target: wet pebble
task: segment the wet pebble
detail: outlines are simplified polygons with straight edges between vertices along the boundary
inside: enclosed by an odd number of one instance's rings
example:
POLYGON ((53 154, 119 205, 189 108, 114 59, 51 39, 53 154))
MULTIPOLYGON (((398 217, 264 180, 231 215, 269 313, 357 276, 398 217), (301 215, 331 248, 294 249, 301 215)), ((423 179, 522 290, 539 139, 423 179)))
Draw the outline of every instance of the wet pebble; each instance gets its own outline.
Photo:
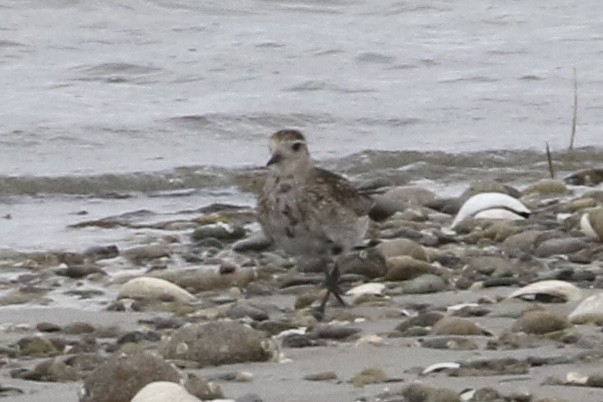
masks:
POLYGON ((361 275, 369 279, 380 277, 384 275, 386 271, 386 264, 385 259, 379 249, 373 247, 349 253, 341 257, 338 261, 338 266, 341 273, 348 273, 361 275))
POLYGON ((563 179, 567 183, 573 185, 581 185, 594 186, 602 182, 603 182, 603 169, 592 168, 594 169, 587 169, 576 172, 573 173, 563 179))
POLYGON ((253 306, 246 303, 237 303, 227 312, 227 316, 233 319, 239 319, 247 317, 255 321, 263 321, 268 320, 269 316, 267 312, 259 308, 253 306))
POLYGON ((538 245, 533 253, 538 257, 549 257, 555 255, 559 255, 570 254, 584 249, 588 244, 582 238, 567 237, 565 238, 556 238, 545 240, 538 245))
POLYGON ((277 352, 276 345, 262 333, 237 322, 217 321, 204 324, 190 324, 177 330, 163 342, 160 348, 161 353, 167 358, 193 361, 197 363, 200 367, 253 361, 266 361, 274 358, 277 352))
POLYGON ((387 271, 384 278, 385 280, 394 281, 403 281, 415 278, 423 274, 434 272, 434 267, 423 260, 418 260, 409 256, 395 256, 387 259, 386 263, 387 267, 387 271))
POLYGON ((447 284, 445 280, 440 277, 436 275, 430 274, 424 274, 417 277, 407 281, 401 283, 400 288, 403 293, 408 294, 417 294, 434 293, 442 291, 447 288, 447 284))
POLYGON ((356 387, 362 387, 366 385, 383 383, 387 381, 388 377, 382 369, 376 368, 368 368, 363 370, 359 373, 352 377, 349 382, 353 384, 356 387))
POLYGON ((231 241, 238 240, 246 236, 246 230, 240 226, 221 223, 206 225, 196 228, 191 235, 192 239, 197 242, 209 238, 214 238, 220 240, 231 241))
POLYGON ((324 340, 318 339, 313 335, 309 334, 287 334, 282 339, 282 346, 290 348, 302 348, 309 347, 326 346, 326 342, 324 340))
POLYGON ((449 316, 451 317, 444 317, 434 324, 431 330, 431 335, 457 335, 468 336, 472 335, 476 336, 491 335, 491 333, 473 322, 465 318, 449 316))
POLYGON ((397 331, 403 332, 415 327, 428 328, 432 327, 435 323, 439 321, 444 317, 444 313, 437 311, 429 311, 407 319, 400 323, 396 328, 397 331))
POLYGON ((206 380, 206 379, 198 377, 197 375, 190 373, 186 376, 186 380, 184 386, 187 391, 198 398, 202 400, 210 400, 217 399, 225 397, 220 386, 215 382, 206 380))
POLYGON ((197 292, 235 287, 245 288, 248 284, 256 278, 255 272, 251 269, 247 269, 241 268, 232 273, 226 274, 221 274, 208 267, 203 267, 192 269, 170 270, 159 273, 155 276, 168 281, 185 289, 197 292))
POLYGON ((340 340, 348 338, 357 334, 362 330, 355 327, 340 325, 321 324, 314 327, 310 334, 316 338, 325 339, 340 340))
POLYGON ((84 251, 83 255, 90 260, 95 261, 105 259, 116 258, 119 254, 119 250, 117 246, 113 245, 107 246, 94 246, 89 248, 84 251))
POLYGON ((535 183, 528 185, 522 192, 523 195, 537 194, 543 196, 561 195, 568 192, 568 188, 564 182, 560 180, 550 179, 541 179, 535 183))
POLYGON ((24 338, 21 338, 17 343, 20 353, 20 355, 24 356, 35 357, 41 357, 54 356, 60 354, 61 352, 57 347, 51 340, 41 337, 28 337, 24 338))
POLYGON ((129 260, 137 264, 141 264, 147 261, 165 257, 169 257, 171 255, 171 251, 169 247, 165 245, 161 244, 155 245, 149 245, 133 247, 124 251, 122 255, 129 260))
POLYGON ((529 363, 525 360, 521 360, 513 358, 494 358, 492 359, 485 359, 465 362, 461 362, 459 368, 450 370, 449 375, 453 377, 457 377, 474 376, 478 377, 485 376, 512 375, 527 374, 529 370, 529 363))
POLYGON ((437 388, 423 383, 415 382, 405 388, 402 393, 406 401, 411 402, 461 402, 460 396, 452 390, 444 388, 437 388))
POLYGON ((52 358, 41 362, 35 365, 31 370, 27 370, 23 372, 15 373, 14 377, 34 381, 57 382, 72 382, 80 379, 80 374, 76 369, 66 364, 62 361, 56 358, 52 358))
POLYGON ((417 260, 428 261, 428 257, 423 247, 418 243, 412 240, 399 238, 400 239, 393 239, 384 241, 377 246, 377 247, 386 260, 391 257, 398 256, 408 256, 417 260))
POLYGON ((335 372, 331 371, 325 371, 327 372, 323 372, 305 375, 303 378, 308 381, 333 381, 338 379, 338 378, 335 372))
POLYGON ((529 334, 546 334, 551 332, 563 330, 572 326, 566 318, 556 313, 538 309, 532 309, 524 312, 518 320, 513 324, 512 329, 515 332, 523 332, 529 334))
POLYGON ((466 338, 460 337, 439 337, 437 338, 430 338, 424 339, 419 343, 425 348, 439 349, 454 350, 475 350, 479 348, 478 344, 471 340, 466 338))

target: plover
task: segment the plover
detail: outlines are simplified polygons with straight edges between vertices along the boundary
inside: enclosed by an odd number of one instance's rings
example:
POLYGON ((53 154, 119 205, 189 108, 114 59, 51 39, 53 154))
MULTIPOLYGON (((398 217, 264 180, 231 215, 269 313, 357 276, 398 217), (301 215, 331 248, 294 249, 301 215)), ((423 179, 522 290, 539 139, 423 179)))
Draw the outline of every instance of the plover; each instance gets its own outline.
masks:
POLYGON ((339 270, 336 257, 361 244, 369 226, 369 214, 374 203, 371 199, 359 193, 350 181, 341 176, 315 166, 310 156, 305 137, 298 130, 286 129, 277 132, 271 136, 269 145, 272 155, 267 164, 269 169, 265 184, 258 199, 258 219, 266 236, 273 240, 277 246, 293 256, 319 258, 325 265, 325 281, 327 292, 320 306, 319 314, 323 315, 330 294, 334 295, 340 303, 344 304, 339 285, 339 270))

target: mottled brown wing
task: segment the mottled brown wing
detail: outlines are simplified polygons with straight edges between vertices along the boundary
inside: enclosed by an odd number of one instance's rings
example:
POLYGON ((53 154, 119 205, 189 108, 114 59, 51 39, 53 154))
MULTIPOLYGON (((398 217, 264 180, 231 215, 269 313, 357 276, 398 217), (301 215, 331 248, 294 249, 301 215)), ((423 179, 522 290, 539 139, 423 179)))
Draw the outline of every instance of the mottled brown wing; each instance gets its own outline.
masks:
POLYGON ((315 182, 318 187, 321 187, 323 192, 333 199, 343 207, 351 210, 359 217, 367 215, 373 206, 373 201, 368 197, 361 195, 350 181, 343 177, 329 171, 315 167, 315 182))

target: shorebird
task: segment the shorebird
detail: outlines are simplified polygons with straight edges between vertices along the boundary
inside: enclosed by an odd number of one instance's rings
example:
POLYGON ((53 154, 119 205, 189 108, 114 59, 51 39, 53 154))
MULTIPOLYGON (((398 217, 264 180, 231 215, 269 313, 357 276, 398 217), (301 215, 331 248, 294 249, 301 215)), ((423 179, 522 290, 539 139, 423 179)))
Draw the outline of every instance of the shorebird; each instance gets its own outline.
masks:
POLYGON ((267 164, 269 169, 265 184, 258 199, 258 219, 263 231, 277 246, 293 256, 318 258, 325 266, 325 283, 327 292, 320 305, 319 314, 323 317, 328 299, 331 293, 341 304, 345 305, 339 283, 340 274, 337 262, 337 257, 361 244, 369 226, 369 214, 374 203, 370 198, 359 193, 352 183, 345 178, 329 171, 315 166, 311 158, 305 138, 300 131, 289 129, 277 131, 271 136, 269 145, 272 155, 267 164))

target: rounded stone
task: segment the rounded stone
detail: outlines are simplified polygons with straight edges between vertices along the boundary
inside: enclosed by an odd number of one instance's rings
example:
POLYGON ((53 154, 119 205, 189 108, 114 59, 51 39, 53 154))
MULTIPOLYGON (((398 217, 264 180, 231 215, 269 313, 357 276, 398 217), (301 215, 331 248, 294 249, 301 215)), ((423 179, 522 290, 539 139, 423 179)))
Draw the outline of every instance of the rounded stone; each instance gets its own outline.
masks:
POLYGON ((206 225, 196 228, 193 232, 191 236, 194 241, 200 241, 209 238, 214 238, 219 240, 232 241, 245 237, 246 233, 245 229, 243 227, 239 226, 221 223, 216 223, 218 224, 206 225))
POLYGON ((544 310, 528 310, 522 314, 520 318, 513 324, 512 329, 513 332, 522 332, 530 334, 544 334, 565 329, 571 326, 568 320, 564 317, 558 314, 544 310))
POLYGON ((527 252, 533 248, 535 243, 538 238, 543 232, 539 230, 527 230, 525 231, 508 236, 502 243, 503 248, 512 255, 517 255, 522 252, 527 252))
POLYGON ((130 402, 137 392, 149 383, 157 381, 166 381, 176 383, 181 381, 180 375, 174 367, 158 356, 148 353, 134 353, 136 354, 114 356, 95 370, 85 379, 80 396, 80 402, 130 402))
POLYGON ((433 271, 432 265, 422 260, 418 260, 409 256, 395 256, 387 259, 386 263, 387 269, 384 279, 390 281, 405 281, 433 271))
POLYGON ((534 254, 538 257, 548 257, 556 255, 570 254, 584 249, 587 245, 585 241, 579 238, 554 238, 542 241, 536 248, 534 254))
POLYGON ((425 274, 407 281, 402 282, 401 289, 403 293, 410 294, 417 294, 434 293, 445 290, 447 286, 446 281, 440 277, 432 274, 425 274))
POLYGON ((349 253, 343 256, 338 261, 338 266, 341 273, 349 273, 361 275, 370 279, 383 276, 387 270, 385 259, 380 251, 376 248, 369 248, 349 253))
POLYGON ((603 323, 603 293, 597 293, 599 294, 592 295, 585 299, 577 305, 573 311, 569 314, 568 319, 574 324, 581 324, 590 323, 599 324, 603 323))
POLYGON ((195 361, 200 367, 255 361, 267 361, 274 357, 275 345, 267 339, 264 333, 252 329, 238 322, 218 321, 204 324, 193 324, 185 326, 177 330, 161 345, 160 350, 165 358, 195 361))
POLYGON ((459 317, 444 317, 433 325, 431 332, 432 335, 454 335, 465 336, 474 335, 478 336, 485 335, 490 335, 490 333, 468 319, 459 317))
POLYGON ((537 182, 530 185, 523 190, 522 194, 526 195, 530 194, 551 195, 557 195, 566 193, 568 190, 566 185, 563 181, 559 180, 551 179, 542 179, 537 182))
POLYGON ((157 381, 148 384, 138 391, 134 397, 130 402, 201 402, 201 400, 191 394, 182 386, 173 382, 157 381))
POLYGON ((428 261, 428 257, 423 247, 418 243, 408 239, 399 238, 382 242, 377 247, 386 259, 396 256, 409 256, 417 260, 428 261))
POLYGON ((195 296, 178 286, 166 280, 152 277, 138 277, 130 280, 121 286, 117 298, 151 299, 158 300, 171 300, 186 303, 192 302, 196 300, 195 296))

